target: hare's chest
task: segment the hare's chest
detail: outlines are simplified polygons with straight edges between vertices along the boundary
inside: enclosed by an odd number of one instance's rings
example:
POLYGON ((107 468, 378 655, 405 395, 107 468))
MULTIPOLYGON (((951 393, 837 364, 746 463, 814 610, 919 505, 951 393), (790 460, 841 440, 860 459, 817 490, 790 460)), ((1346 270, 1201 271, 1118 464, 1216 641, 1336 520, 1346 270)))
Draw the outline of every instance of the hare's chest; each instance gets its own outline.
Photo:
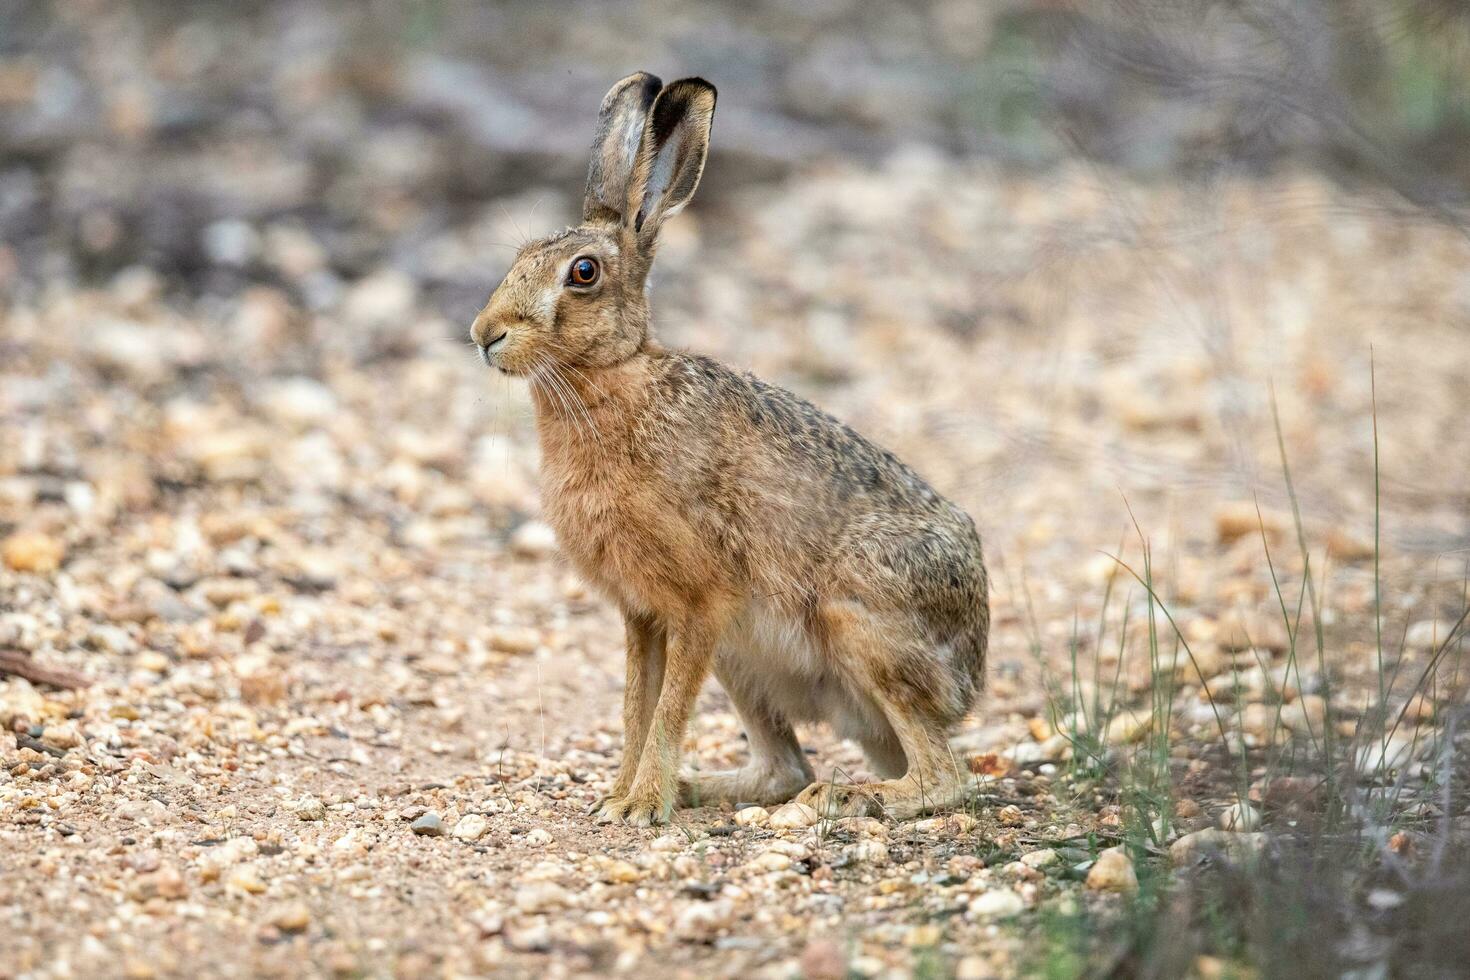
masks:
POLYGON ((576 465, 577 460, 548 457, 543 462, 543 490, 546 515, 568 560, 588 582, 625 606, 663 612, 683 604, 695 583, 712 575, 706 547, 659 484, 630 467, 604 457, 591 465, 576 465))

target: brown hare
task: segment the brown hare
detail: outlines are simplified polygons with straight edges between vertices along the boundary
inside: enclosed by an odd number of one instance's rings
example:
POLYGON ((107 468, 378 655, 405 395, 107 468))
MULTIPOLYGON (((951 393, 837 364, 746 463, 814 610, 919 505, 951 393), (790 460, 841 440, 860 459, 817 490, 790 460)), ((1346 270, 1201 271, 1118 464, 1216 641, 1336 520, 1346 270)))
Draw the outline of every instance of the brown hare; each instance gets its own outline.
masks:
POLYGON ((672 83, 641 72, 616 83, 602 103, 580 225, 525 246, 473 324, 472 338, 488 366, 529 379, 541 448, 545 511, 571 564, 622 610, 626 628, 625 749, 610 792, 593 807, 598 819, 642 826, 668 821, 676 804, 805 802, 825 814, 883 813, 901 818, 958 803, 966 781, 949 752, 947 733, 970 708, 982 686, 989 618, 986 573, 975 523, 902 462, 796 395, 698 355, 664 349, 651 335, 647 283, 662 223, 690 201, 704 169, 716 98, 715 87, 696 77, 672 83), (681 744, 696 696, 712 670, 731 700, 748 736, 750 760, 737 771, 678 774, 681 744), (862 746, 879 782, 817 782, 792 729, 803 721, 824 721, 862 746))

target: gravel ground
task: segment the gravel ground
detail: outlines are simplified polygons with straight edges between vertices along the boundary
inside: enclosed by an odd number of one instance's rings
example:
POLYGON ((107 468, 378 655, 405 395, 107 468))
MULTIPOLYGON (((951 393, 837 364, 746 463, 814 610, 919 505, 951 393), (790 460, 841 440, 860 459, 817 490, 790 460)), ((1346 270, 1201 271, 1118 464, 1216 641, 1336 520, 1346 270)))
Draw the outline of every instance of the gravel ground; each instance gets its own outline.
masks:
MULTIPOLYGON (((1063 900, 1107 906, 1131 886, 1127 858, 1089 850, 1118 838, 1118 800, 1069 784, 1043 681, 1061 677, 1072 637, 1095 629, 1114 553, 1139 564, 1131 513, 1151 542, 1155 572, 1218 697, 1245 681, 1231 735, 1250 745, 1265 735, 1263 692, 1286 647, 1257 524, 1257 501, 1279 574, 1300 575, 1272 420, 1273 393, 1315 563, 1327 556, 1323 622, 1348 728, 1372 682, 1373 368, 1381 449, 1386 632, 1416 665, 1458 612, 1470 526, 1470 247, 1459 233, 1377 196, 1303 175, 1203 185, 1136 185, 1106 171, 1062 169, 1040 180, 907 151, 874 168, 824 168, 741 190, 719 209, 693 208, 669 227, 654 293, 660 332, 796 389, 897 450, 977 518, 996 580, 991 689, 955 743, 978 777, 970 810, 922 822, 814 821, 802 812, 687 810, 661 831, 594 826, 582 811, 611 777, 620 743, 621 632, 614 611, 570 576, 537 513, 536 452, 524 390, 487 373, 414 276, 386 264, 325 294, 312 292, 324 249, 305 227, 277 228, 259 243, 279 281, 226 296, 181 296, 145 266, 127 266, 100 288, 36 278, 0 314, 0 651, 88 679, 76 690, 0 677, 0 976, 469 975, 901 975, 937 967, 968 977, 1015 974, 1025 966, 1036 909, 1063 900)), ((567 197, 539 187, 495 206, 495 220, 439 242, 438 262, 483 267, 486 293, 510 255, 489 241, 567 220, 567 197)), ((1217 825, 1230 801, 1191 751, 1214 731, 1197 675, 1182 674, 1180 831, 1217 825)), ((706 691, 686 748, 692 764, 718 768, 742 757, 741 734, 722 694, 706 691)), ((1147 659, 1136 626, 1119 651, 1082 649, 1121 673, 1125 700, 1147 704, 1147 659)), ((824 779, 861 776, 861 754, 818 730, 804 738, 824 779)), ((1310 723, 1324 708, 1308 668, 1286 712, 1310 723)), ((1110 614, 1141 616, 1142 594, 1118 580, 1110 614)), ((1124 714, 1115 740, 1137 738, 1141 724, 1124 714)))

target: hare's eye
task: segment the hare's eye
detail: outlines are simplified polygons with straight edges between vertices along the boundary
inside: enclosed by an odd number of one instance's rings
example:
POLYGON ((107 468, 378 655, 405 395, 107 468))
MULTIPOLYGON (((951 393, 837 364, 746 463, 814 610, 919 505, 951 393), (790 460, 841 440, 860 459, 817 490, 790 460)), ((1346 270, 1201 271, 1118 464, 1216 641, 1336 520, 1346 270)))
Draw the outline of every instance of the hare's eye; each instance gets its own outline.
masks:
POLYGON ((572 263, 569 274, 569 282, 576 286, 589 286, 595 284, 600 274, 599 264, 595 259, 588 257, 580 257, 572 263))

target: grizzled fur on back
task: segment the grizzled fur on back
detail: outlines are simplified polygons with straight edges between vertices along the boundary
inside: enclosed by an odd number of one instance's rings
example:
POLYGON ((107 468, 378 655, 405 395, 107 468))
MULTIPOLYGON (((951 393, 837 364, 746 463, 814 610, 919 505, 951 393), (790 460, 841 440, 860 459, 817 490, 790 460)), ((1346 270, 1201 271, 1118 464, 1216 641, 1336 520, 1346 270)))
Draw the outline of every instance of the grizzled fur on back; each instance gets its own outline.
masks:
POLYGON ((541 447, 544 510, 570 563, 623 611, 626 629, 625 758, 609 793, 596 807, 600 819, 644 824, 666 820, 675 803, 802 800, 834 811, 916 813, 958 800, 966 778, 949 757, 945 733, 971 708, 982 686, 989 621, 986 573, 975 523, 896 457, 796 395, 698 355, 669 351, 650 336, 646 283, 662 222, 688 202, 702 173, 715 101, 714 87, 696 78, 663 85, 641 72, 616 84, 602 104, 581 225, 525 247, 473 326, 472 337, 488 365, 530 381, 541 447), (737 771, 678 776, 681 738, 701 684, 711 672, 720 680, 746 727, 752 761, 737 771), (797 721, 825 721, 861 743, 878 780, 841 787, 817 782, 790 726, 797 721))
MULTIPOLYGON (((711 524, 753 587, 770 589, 795 611, 814 608, 819 597, 862 593, 869 599, 912 614, 937 645, 948 647, 955 718, 965 714, 981 682, 988 630, 988 603, 978 535, 970 516, 940 495, 896 456, 795 394, 698 354, 668 356, 660 381, 664 395, 653 409, 667 418, 704 417, 720 421, 711 438, 683 448, 694 481, 710 489, 740 487, 744 473, 779 474, 779 479, 745 488, 745 493, 711 493, 707 502, 718 511, 711 524)), ((650 454, 649 465, 659 469, 657 458, 650 454)))

